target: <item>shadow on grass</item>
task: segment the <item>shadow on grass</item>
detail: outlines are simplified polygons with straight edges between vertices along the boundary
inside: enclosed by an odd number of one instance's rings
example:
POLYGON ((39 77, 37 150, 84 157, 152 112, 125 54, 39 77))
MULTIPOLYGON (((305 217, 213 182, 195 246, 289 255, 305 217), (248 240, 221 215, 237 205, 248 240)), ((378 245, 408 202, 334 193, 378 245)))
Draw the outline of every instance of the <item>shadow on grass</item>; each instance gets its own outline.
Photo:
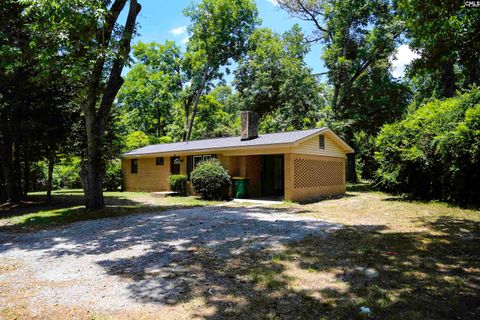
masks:
POLYGON ((443 201, 432 199, 424 199, 406 194, 402 194, 400 195, 393 195, 390 197, 384 199, 384 201, 400 202, 419 203, 429 204, 430 203, 436 203, 444 205, 448 207, 454 208, 458 208, 472 210, 480 210, 480 202, 478 203, 463 204, 455 203, 451 203, 443 201))
POLYGON ((377 191, 377 190, 372 182, 362 182, 364 183, 348 184, 346 186, 346 191, 353 192, 364 192, 377 191))
POLYGON ((106 207, 102 210, 88 211, 84 208, 84 197, 80 190, 76 193, 71 190, 66 190, 64 195, 61 190, 54 192, 53 202, 46 202, 46 196, 37 194, 31 195, 23 202, 7 207, 3 207, 0 211, 0 218, 8 218, 9 222, 0 226, 0 231, 15 232, 26 232, 87 220, 93 220, 139 213, 153 213, 171 209, 179 209, 196 207, 201 204, 185 203, 181 197, 178 197, 178 204, 174 203, 163 204, 145 203, 140 200, 130 199, 120 193, 117 195, 104 195, 106 207))

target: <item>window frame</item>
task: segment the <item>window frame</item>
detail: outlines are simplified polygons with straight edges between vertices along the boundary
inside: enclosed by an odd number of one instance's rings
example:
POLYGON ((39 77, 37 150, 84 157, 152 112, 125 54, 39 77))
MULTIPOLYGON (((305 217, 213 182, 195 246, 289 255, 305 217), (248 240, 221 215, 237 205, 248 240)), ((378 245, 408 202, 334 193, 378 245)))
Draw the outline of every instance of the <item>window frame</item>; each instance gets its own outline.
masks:
POLYGON ((202 162, 203 161, 205 161, 209 159, 214 158, 214 155, 210 154, 207 154, 202 156, 203 158, 202 162))
POLYGON ((130 172, 132 174, 138 174, 138 161, 139 163, 138 159, 131 159, 130 168, 131 169, 130 172))
POLYGON ((192 159, 192 170, 196 168, 200 163, 204 161, 203 155, 194 155, 192 159), (196 159, 199 159, 199 161, 197 164, 196 159))

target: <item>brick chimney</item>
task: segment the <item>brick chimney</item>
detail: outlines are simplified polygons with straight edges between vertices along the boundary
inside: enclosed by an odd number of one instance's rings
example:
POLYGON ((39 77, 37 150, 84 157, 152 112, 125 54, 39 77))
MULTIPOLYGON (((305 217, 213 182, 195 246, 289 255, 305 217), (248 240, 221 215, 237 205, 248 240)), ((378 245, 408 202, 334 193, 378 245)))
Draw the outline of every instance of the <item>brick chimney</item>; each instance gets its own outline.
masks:
POLYGON ((258 137, 258 117, 257 113, 250 111, 242 111, 240 115, 241 117, 241 141, 254 139, 258 137))

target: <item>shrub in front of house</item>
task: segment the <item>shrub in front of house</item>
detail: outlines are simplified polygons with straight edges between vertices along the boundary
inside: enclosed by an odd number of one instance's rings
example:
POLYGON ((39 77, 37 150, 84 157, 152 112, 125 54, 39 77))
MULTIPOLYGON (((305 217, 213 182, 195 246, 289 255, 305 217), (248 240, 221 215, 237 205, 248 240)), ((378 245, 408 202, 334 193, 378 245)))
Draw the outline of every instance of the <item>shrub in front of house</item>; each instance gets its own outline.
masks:
POLYGON ((231 184, 231 178, 229 175, 227 170, 222 166, 218 160, 213 158, 200 163, 191 173, 190 179, 195 192, 199 194, 204 199, 211 200, 229 199, 229 192, 231 184))
POLYGON ((185 195, 187 194, 186 187, 187 178, 185 175, 179 174, 175 174, 177 175, 170 175, 168 180, 169 184, 170 190, 177 193, 181 195, 185 195))

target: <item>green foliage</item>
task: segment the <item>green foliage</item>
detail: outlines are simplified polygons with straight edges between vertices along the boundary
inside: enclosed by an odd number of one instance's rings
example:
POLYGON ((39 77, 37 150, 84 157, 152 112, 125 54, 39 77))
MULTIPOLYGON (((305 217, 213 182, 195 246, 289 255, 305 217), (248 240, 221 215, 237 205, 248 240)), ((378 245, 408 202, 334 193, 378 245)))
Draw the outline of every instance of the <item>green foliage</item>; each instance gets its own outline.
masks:
POLYGON ((296 130, 315 127, 315 123, 319 120, 317 110, 322 106, 324 101, 320 96, 321 90, 311 70, 305 63, 304 59, 310 48, 303 40, 303 33, 297 24, 291 30, 281 35, 275 33, 270 29, 265 28, 255 30, 249 40, 249 49, 244 57, 240 61, 235 76, 234 84, 240 93, 242 109, 255 111, 263 117, 261 127, 264 132, 296 130))
MULTIPOLYGON (((239 133, 240 124, 237 109, 237 95, 232 93, 232 89, 228 86, 219 85, 207 94, 202 96, 199 101, 195 123, 191 136, 192 140, 212 138, 218 137, 233 136, 239 133)), ((174 123, 170 128, 170 134, 175 140, 179 140, 182 136, 184 124, 184 113, 183 106, 177 105, 174 112, 174 123)))
MULTIPOLYGON (((229 136, 233 136, 239 132, 239 121, 237 124, 236 120, 238 117, 236 113, 227 113, 225 109, 225 105, 217 98, 218 90, 222 90, 223 87, 217 87, 208 94, 202 97, 198 107, 196 124, 192 131, 192 140, 229 136)), ((227 88, 231 90, 228 86, 227 88)))
POLYGON ((408 75, 414 81, 416 99, 421 103, 432 97, 452 97, 458 88, 467 88, 471 85, 480 85, 480 41, 478 41, 478 35, 480 31, 480 11, 466 6, 465 1, 447 0, 428 2, 416 0, 400 0, 397 4, 399 14, 406 25, 406 36, 410 39, 409 46, 421 56, 410 65, 408 75))
POLYGON ((140 42, 133 46, 133 55, 137 62, 128 73, 124 83, 118 95, 118 101, 116 105, 117 116, 123 124, 121 131, 128 132, 140 130, 149 135, 162 136, 167 134, 167 128, 172 122, 171 107, 179 97, 181 89, 181 64, 182 58, 180 49, 174 42, 166 41, 163 45, 155 42, 147 43, 140 42))
MULTIPOLYGON (((80 174, 80 166, 81 162, 80 158, 76 157, 62 159, 54 168, 53 175, 53 189, 70 189, 77 188, 81 187, 80 174)), ((45 165, 45 178, 47 175, 47 165, 45 165)))
POLYGON ((150 136, 149 139, 149 143, 152 144, 160 144, 169 143, 173 142, 172 138, 169 136, 155 137, 157 136, 150 136))
POLYGON ((117 191, 121 188, 122 184, 121 162, 119 159, 115 159, 108 162, 107 162, 106 166, 106 170, 103 182, 103 187, 108 191, 117 191))
MULTIPOLYGON (((246 49, 248 39, 258 22, 256 4, 251 0, 204 0, 189 7, 184 11, 185 15, 191 19, 192 23, 189 27, 190 36, 183 63, 183 67, 187 82, 185 90, 186 99, 183 105, 184 119, 184 130, 183 139, 190 140, 200 98, 205 89, 212 85, 212 81, 223 78, 223 74, 220 70, 222 66, 228 66, 232 61, 238 61, 246 49)), ((228 67, 225 72, 229 73, 228 67)))
POLYGON ((150 144, 150 140, 147 134, 146 134, 142 131, 135 131, 128 134, 125 138, 124 146, 125 144, 125 150, 128 151, 140 148, 146 146, 150 144))
POLYGON ((375 136, 367 133, 364 131, 359 131, 354 133, 355 149, 357 165, 357 172, 360 178, 369 180, 374 178, 375 172, 377 168, 377 164, 374 157, 375 151, 375 136))
POLYGON ((187 181, 187 177, 186 176, 181 174, 176 174, 178 175, 170 175, 168 181, 171 192, 172 191, 184 196, 185 195, 187 194, 186 185, 187 181))
POLYGON ((228 172, 220 163, 217 159, 208 159, 196 167, 191 173, 190 177, 194 190, 204 199, 210 200, 217 199, 227 199, 229 196, 229 192, 231 184, 231 178, 228 173, 228 172))
POLYGON ((415 111, 407 115, 405 119, 393 124, 385 125, 376 139, 377 152, 375 157, 379 165, 376 176, 382 186, 393 191, 404 192, 428 199, 433 198, 464 203, 479 202, 478 196, 480 192, 480 130, 480 91, 477 87, 471 91, 446 100, 435 100, 423 105, 415 111))

